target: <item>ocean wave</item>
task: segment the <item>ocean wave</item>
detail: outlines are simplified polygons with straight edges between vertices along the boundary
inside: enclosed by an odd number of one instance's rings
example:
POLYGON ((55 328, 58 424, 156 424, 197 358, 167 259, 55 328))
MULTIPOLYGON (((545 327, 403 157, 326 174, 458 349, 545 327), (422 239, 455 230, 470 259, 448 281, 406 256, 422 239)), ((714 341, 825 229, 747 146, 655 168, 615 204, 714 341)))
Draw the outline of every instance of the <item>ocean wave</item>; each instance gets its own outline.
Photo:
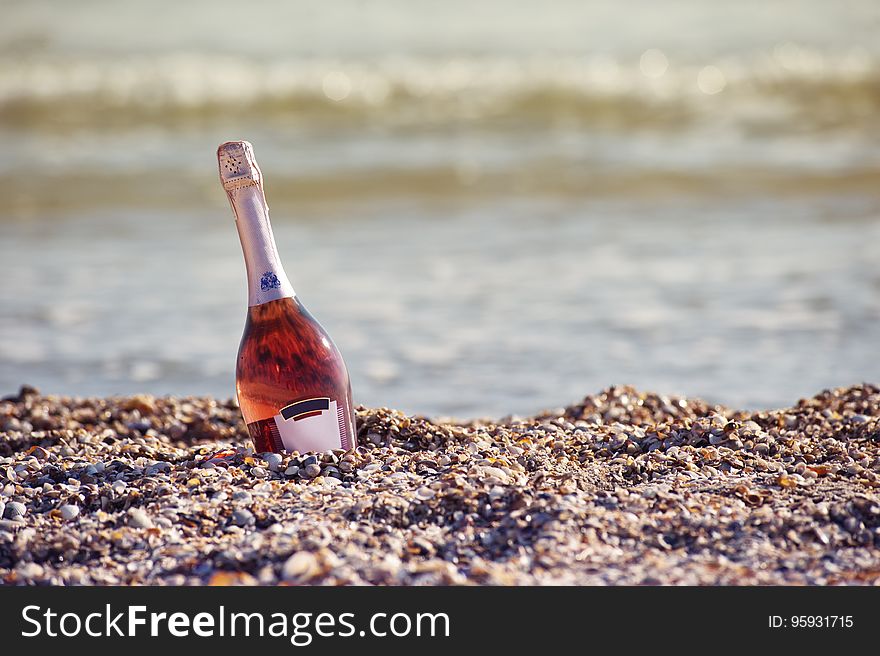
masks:
POLYGON ((130 57, 117 59, 38 57, 4 60, 0 65, 0 115, 6 124, 27 125, 46 122, 113 125, 155 116, 170 120, 218 117, 256 110, 265 116, 293 115, 315 120, 364 119, 403 123, 499 119, 596 121, 627 126, 674 126, 713 117, 753 126, 772 125, 773 129, 855 127, 878 122, 880 106, 880 62, 876 56, 858 49, 831 55, 787 45, 771 51, 710 62, 677 63, 658 51, 649 51, 632 61, 599 56, 471 57, 447 58, 388 57, 369 60, 298 59, 294 60, 254 60, 187 54, 130 57))
MULTIPOLYGON (((414 170, 342 171, 309 174, 274 171, 267 193, 276 218, 281 224, 295 216, 297 221, 321 221, 332 208, 348 208, 342 213, 353 217, 400 212, 419 217, 434 211, 444 213, 457 205, 472 207, 534 202, 538 208, 547 200, 555 206, 607 203, 656 208, 669 202, 683 208, 696 201, 708 207, 754 205, 759 198, 770 204, 761 211, 738 213, 739 221, 767 221, 764 211, 780 212, 778 202, 799 203, 815 198, 820 209, 836 198, 842 209, 835 221, 875 222, 880 206, 877 168, 847 172, 787 172, 769 167, 749 168, 715 167, 705 172, 637 169, 572 171, 569 166, 534 167, 509 173, 476 171, 449 166, 414 170)), ((0 173, 0 186, 12 190, 0 215, 0 227, 11 220, 104 216, 104 212, 132 214, 136 223, 144 220, 140 213, 167 212, 206 218, 209 223, 229 212, 222 195, 218 196, 214 174, 188 175, 176 171, 173 177, 150 173, 104 174, 79 175, 59 173, 37 177, 0 173)), ((801 214, 783 211, 774 215, 775 221, 801 220, 801 214)), ((648 217, 653 210, 638 210, 648 217)), ((100 229, 106 237, 106 223, 100 229)))

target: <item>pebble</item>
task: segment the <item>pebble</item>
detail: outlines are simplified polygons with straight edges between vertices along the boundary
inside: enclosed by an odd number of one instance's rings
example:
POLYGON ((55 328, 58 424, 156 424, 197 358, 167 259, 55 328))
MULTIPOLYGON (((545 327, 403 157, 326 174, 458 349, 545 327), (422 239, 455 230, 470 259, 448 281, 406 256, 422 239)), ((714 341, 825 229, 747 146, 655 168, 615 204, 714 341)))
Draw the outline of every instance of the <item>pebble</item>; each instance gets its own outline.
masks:
POLYGON ((134 528, 153 528, 154 526, 153 522, 149 515, 143 510, 139 508, 131 508, 128 512, 128 525, 134 528))
POLYGON ((74 505, 66 504, 59 507, 58 509, 63 520, 68 521, 72 520, 79 516, 80 512, 79 507, 74 505))
POLYGON ((15 571, 18 576, 28 580, 38 579, 44 575, 44 569, 42 565, 32 562, 22 562, 15 567, 15 571))
POLYGON ((305 466, 301 471, 302 476, 309 478, 314 478, 321 474, 321 468, 317 463, 312 463, 305 466))
POLYGON ((277 453, 264 453, 263 458, 267 463, 271 471, 278 471, 283 460, 282 456, 277 453))
POLYGON ((497 479, 504 483, 508 481, 509 477, 507 473, 501 469, 497 467, 485 466, 487 467, 483 467, 483 475, 496 478, 497 479))
POLYGON ((127 410, 137 410, 140 414, 145 416, 150 415, 156 412, 156 406, 153 398, 147 395, 136 395, 124 401, 122 407, 127 410))
POLYGON ((424 486, 417 489, 415 494, 419 499, 424 500, 430 500, 436 496, 436 491, 424 486))
POLYGON ((301 551, 293 554, 286 560, 282 568, 282 577, 284 581, 299 582, 303 582, 309 580, 320 572, 320 566, 316 557, 310 552, 301 551))
POLYGON ((338 479, 342 479, 342 473, 338 467, 332 466, 327 466, 321 472, 323 476, 328 477, 334 477, 338 479))
POLYGON ((6 519, 13 520, 18 520, 24 517, 27 512, 27 507, 22 503, 13 501, 6 504, 5 510, 3 515, 6 519))
POLYGON ((237 526, 243 527, 251 525, 255 523, 255 516, 249 509, 236 509, 233 513, 231 519, 232 523, 237 526))

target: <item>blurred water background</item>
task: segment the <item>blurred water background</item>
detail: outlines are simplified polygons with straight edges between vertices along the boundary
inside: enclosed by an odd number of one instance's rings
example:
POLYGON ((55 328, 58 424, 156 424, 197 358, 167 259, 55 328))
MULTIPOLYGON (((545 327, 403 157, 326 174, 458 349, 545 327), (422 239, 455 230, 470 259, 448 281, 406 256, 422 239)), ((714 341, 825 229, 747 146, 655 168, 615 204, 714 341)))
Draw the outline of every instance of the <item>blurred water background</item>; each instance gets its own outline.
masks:
POLYGON ((736 406, 775 407, 830 386, 880 380, 880 3, 764 0, 655 2, 337 0, 333 2, 33 0, 0 4, 0 342, 0 393, 11 393, 25 381, 49 393, 80 395, 129 393, 233 395, 234 360, 246 310, 244 268, 232 216, 217 179, 215 149, 222 140, 250 139, 262 164, 278 247, 297 293, 333 336, 348 362, 356 401, 422 413, 467 416, 524 414, 564 404, 615 383, 697 396, 736 406))

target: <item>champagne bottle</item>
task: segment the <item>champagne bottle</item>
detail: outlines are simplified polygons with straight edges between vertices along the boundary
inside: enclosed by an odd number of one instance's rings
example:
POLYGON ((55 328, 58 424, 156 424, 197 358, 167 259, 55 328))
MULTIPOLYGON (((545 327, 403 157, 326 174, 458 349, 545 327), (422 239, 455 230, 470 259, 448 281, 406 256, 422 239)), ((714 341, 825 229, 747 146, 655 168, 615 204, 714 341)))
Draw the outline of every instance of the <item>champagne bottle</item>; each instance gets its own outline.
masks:
POLYGON ((248 285, 248 314, 239 349, 236 372, 236 390, 240 408, 257 451, 320 451, 354 448, 356 441, 355 421, 348 373, 342 357, 328 335, 297 298, 281 264, 271 227, 263 187, 262 173, 256 162, 251 144, 244 140, 223 143, 218 149, 220 179, 232 206, 245 260, 248 285))

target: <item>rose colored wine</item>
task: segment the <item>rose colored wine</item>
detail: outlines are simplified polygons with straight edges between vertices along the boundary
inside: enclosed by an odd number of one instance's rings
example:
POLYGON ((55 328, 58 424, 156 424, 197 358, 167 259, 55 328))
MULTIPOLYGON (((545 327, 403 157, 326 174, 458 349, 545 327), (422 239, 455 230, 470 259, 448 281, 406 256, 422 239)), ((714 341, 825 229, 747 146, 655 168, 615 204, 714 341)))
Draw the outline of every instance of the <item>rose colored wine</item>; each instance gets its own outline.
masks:
POLYGON ((319 451, 354 448, 356 432, 349 378, 343 359, 328 335, 297 298, 281 264, 271 227, 263 189, 263 179, 249 142, 236 141, 222 144, 218 150, 220 177, 233 209, 245 259, 248 284, 249 305, 247 319, 239 349, 236 373, 236 390, 241 411, 257 451, 319 451))

